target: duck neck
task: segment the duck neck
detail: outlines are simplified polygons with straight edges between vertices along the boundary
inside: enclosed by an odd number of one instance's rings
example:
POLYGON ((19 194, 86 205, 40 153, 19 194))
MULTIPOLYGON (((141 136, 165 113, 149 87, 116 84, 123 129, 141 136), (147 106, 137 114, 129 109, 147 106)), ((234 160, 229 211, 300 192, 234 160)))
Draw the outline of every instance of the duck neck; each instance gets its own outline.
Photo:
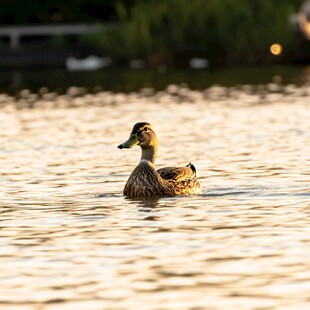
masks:
POLYGON ((148 146, 147 148, 141 147, 142 152, 141 161, 144 160, 149 161, 154 164, 157 152, 157 145, 155 146, 148 146))

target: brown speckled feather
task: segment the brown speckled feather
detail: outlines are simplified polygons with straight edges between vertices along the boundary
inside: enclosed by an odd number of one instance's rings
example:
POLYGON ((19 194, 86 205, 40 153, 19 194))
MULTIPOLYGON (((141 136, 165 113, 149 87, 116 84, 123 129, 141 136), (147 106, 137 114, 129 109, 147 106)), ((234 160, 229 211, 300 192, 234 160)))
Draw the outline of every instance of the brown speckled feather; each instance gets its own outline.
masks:
POLYGON ((129 196, 147 196, 166 195, 170 196, 183 194, 186 195, 199 193, 200 189, 200 186, 196 178, 195 173, 190 167, 180 167, 176 168, 170 167, 163 168, 156 171, 154 166, 152 163, 142 160, 132 173, 127 182, 124 189, 124 195, 129 196))
POLYGON ((196 173, 195 168, 193 169, 190 167, 195 167, 191 164, 187 165, 189 166, 183 167, 168 167, 162 168, 158 170, 157 171, 163 179, 170 180, 178 181, 180 182, 187 179, 191 179, 196 177, 196 173))

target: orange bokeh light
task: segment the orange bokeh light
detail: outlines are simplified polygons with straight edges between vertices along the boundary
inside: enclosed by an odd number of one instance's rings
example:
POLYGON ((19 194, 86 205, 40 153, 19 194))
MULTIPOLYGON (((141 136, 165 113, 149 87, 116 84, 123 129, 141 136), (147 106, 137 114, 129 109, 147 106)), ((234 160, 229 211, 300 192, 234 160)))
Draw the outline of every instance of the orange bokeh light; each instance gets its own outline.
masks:
POLYGON ((277 56, 281 54, 282 52, 282 46, 280 44, 276 43, 272 44, 270 47, 270 51, 272 54, 277 56))

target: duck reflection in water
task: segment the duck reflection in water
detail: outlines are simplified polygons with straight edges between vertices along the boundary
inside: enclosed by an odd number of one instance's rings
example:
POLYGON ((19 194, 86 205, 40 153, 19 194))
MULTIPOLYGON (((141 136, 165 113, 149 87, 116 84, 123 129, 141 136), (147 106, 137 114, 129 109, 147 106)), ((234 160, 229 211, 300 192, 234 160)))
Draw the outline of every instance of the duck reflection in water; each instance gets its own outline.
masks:
MULTIPOLYGON (((143 197, 126 197, 126 200, 128 200, 134 204, 137 205, 138 209, 138 211, 145 213, 145 214, 150 213, 155 211, 157 206, 158 206, 160 197, 150 197, 147 196, 143 197)), ((153 215, 148 215, 142 219, 145 219, 143 220, 155 221, 159 218, 158 217, 153 215)))

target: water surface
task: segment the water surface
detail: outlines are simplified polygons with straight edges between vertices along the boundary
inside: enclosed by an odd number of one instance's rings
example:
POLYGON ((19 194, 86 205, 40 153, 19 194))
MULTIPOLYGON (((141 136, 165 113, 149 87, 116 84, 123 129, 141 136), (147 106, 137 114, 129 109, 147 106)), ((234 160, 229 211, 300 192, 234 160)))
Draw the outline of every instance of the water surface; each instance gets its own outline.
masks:
POLYGON ((233 87, 237 85, 264 85, 274 80, 279 81, 284 85, 293 84, 300 86, 310 83, 310 67, 306 66, 270 65, 271 66, 209 68, 208 70, 169 70, 164 67, 159 67, 158 70, 129 70, 124 68, 117 70, 112 70, 108 69, 96 71, 85 71, 71 72, 63 69, 47 70, 39 70, 37 67, 27 71, 18 71, 0 72, 0 92, 8 92, 13 95, 25 89, 29 89, 33 92, 37 92, 42 88, 48 86, 50 91, 61 93, 65 93, 67 89, 73 85, 87 89, 87 92, 97 92, 102 89, 107 91, 124 92, 138 91, 144 87, 152 87, 157 90, 164 90, 170 84, 188 84, 191 89, 202 90, 216 84, 227 87, 233 87))
POLYGON ((310 90, 291 87, 286 93, 257 93, 215 87, 205 92, 192 91, 172 86, 165 92, 148 95, 144 93, 86 95, 78 98, 60 97, 37 103, 30 109, 13 102, 13 98, 4 95, 0 98, 3 106, 0 112, 0 180, 1 184, 0 203, 0 308, 7 309, 237 309, 305 309, 309 306, 310 276, 310 193, 309 189, 310 169, 310 90), (153 124, 159 140, 157 166, 195 164, 202 187, 201 195, 146 199, 127 199, 122 194, 123 185, 140 158, 140 149, 120 150, 116 146, 127 138, 133 125, 138 121, 147 121, 153 124))

